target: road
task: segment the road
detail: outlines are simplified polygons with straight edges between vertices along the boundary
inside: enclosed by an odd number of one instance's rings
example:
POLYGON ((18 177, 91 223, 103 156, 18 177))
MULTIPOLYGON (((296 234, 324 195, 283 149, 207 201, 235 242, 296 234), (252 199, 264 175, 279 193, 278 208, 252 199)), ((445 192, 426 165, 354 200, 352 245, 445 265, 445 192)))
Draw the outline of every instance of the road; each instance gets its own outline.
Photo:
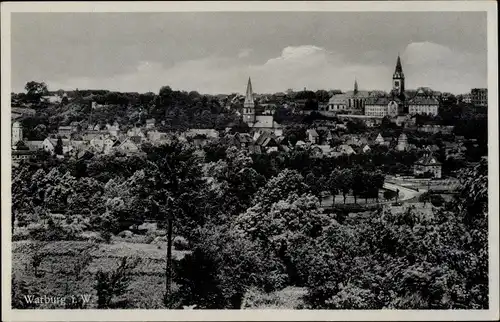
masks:
MULTIPOLYGON (((419 196, 427 190, 421 189, 418 191, 402 186, 396 184, 384 182, 383 188, 388 190, 395 191, 399 189, 399 193, 398 202, 404 202, 419 196)), ((331 195, 322 199, 322 206, 327 208, 332 206, 333 200, 331 195)), ((354 203, 354 199, 352 195, 348 195, 346 199, 346 204, 350 204, 354 203)), ((337 195, 334 203, 339 204, 343 203, 343 198, 341 195, 337 195)), ((396 200, 386 201, 381 197, 379 204, 386 204, 391 203, 396 200)), ((366 205, 363 198, 358 198, 358 203, 361 205, 366 205)), ((367 205, 376 204, 374 200, 370 200, 367 205)))
POLYGON ((417 197, 423 193, 427 191, 422 189, 418 191, 401 186, 396 184, 385 182, 383 186, 383 188, 388 190, 395 191, 399 189, 399 193, 400 195, 398 200, 401 201, 405 201, 417 197))

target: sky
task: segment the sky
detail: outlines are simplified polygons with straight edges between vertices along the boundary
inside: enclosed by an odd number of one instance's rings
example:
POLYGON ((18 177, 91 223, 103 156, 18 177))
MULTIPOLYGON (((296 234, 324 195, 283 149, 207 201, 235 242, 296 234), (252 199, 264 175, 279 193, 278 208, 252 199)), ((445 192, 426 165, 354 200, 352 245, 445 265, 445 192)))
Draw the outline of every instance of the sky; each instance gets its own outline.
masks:
POLYGON ((21 92, 28 81, 44 81, 51 90, 66 89, 103 89, 134 92, 158 92, 161 87, 167 85, 175 90, 196 91, 209 94, 226 93, 244 93, 248 77, 252 78, 253 90, 258 93, 282 92, 288 89, 301 90, 333 89, 352 90, 355 78, 361 90, 390 90, 392 77, 399 52, 406 78, 406 88, 430 87, 435 90, 459 94, 469 92, 472 87, 487 87, 487 63, 486 12, 189 12, 185 13, 13 13, 11 21, 11 61, 12 91, 21 92))

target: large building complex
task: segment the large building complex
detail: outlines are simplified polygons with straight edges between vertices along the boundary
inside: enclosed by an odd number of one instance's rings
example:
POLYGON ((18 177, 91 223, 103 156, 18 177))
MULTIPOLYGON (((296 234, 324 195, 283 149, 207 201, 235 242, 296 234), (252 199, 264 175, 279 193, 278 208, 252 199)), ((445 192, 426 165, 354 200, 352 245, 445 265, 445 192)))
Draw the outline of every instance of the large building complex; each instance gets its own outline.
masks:
POLYGON ((354 114, 363 114, 367 98, 371 96, 369 91, 362 91, 358 90, 358 84, 356 79, 354 85, 354 90, 345 93, 333 95, 330 99, 327 106, 327 111, 331 111, 335 112, 340 111, 345 111, 354 114))
POLYGON ((436 116, 438 113, 439 102, 430 89, 420 88, 416 91, 405 90, 405 78, 400 57, 398 56, 392 82, 392 89, 389 95, 373 96, 366 100, 364 110, 364 114, 368 116, 381 117, 387 116, 392 117, 409 114, 411 115, 420 114, 426 114, 436 116))
POLYGON ((471 103, 478 107, 487 107, 488 103, 488 92, 486 88, 475 88, 471 90, 470 97, 471 103))

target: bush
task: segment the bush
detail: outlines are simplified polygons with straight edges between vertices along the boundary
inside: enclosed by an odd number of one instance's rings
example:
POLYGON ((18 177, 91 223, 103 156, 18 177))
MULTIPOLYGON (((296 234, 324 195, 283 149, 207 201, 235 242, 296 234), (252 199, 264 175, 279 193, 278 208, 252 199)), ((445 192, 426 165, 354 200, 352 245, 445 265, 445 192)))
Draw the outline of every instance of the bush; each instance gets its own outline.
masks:
POLYGON ((131 231, 127 230, 123 230, 125 231, 121 231, 117 236, 123 238, 130 238, 134 236, 134 235, 131 231))
POLYGON ((13 273, 11 280, 11 305, 13 309, 34 309, 36 306, 36 304, 32 303, 31 304, 26 301, 24 297, 26 295, 35 295, 39 292, 33 289, 30 290, 27 283, 22 279, 17 278, 13 273))
POLYGON ((103 230, 105 231, 101 231, 101 238, 102 238, 104 242, 109 244, 111 241, 112 237, 112 233, 109 231, 107 230, 103 230))
POLYGON ((441 207, 445 202, 444 198, 440 195, 431 195, 430 200, 433 206, 437 207, 441 207))
POLYGON ((284 308, 286 303, 282 303, 281 299, 277 295, 276 293, 267 293, 260 291, 255 287, 251 287, 245 294, 242 302, 241 309, 261 309, 266 308, 264 309, 274 308, 272 309, 284 308))
POLYGON ((127 292, 131 279, 131 271, 140 263, 140 258, 132 259, 124 256, 121 261, 119 267, 115 270, 111 272, 104 272, 100 270, 96 274, 96 283, 95 287, 98 299, 97 301, 99 309, 114 308, 126 308, 128 304, 127 300, 117 301, 113 301, 118 297, 125 294, 127 292))
POLYGON ((39 224, 33 225, 28 227, 29 237, 35 240, 44 241, 74 240, 78 240, 80 235, 83 231, 82 226, 77 224, 65 225, 54 222, 50 217, 46 225, 39 224))
POLYGON ((12 241, 15 241, 26 240, 30 238, 30 233, 29 229, 25 228, 15 228, 12 237, 12 241))
POLYGON ((190 248, 189 245, 188 241, 183 237, 181 236, 176 236, 173 241, 173 245, 176 250, 187 250, 190 248))

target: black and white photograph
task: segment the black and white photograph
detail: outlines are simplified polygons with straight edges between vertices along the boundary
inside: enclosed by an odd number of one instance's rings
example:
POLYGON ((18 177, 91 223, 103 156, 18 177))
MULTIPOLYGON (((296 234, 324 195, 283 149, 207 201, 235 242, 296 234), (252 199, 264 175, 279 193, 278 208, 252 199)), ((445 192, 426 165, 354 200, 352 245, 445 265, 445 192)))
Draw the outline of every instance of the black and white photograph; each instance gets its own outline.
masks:
POLYGON ((491 47, 491 39, 497 40, 496 2, 475 1, 479 10, 456 10, 464 1, 449 2, 451 10, 432 10, 432 3, 422 3, 426 10, 350 10, 320 9, 351 4, 323 2, 314 10, 285 10, 294 3, 282 2, 277 10, 259 10, 259 1, 239 12, 236 2, 216 2, 207 10, 150 10, 102 9, 94 2, 79 10, 28 10, 2 10, 2 48, 2 106, 2 236, 2 251, 2 280, 9 310, 37 318, 37 310, 50 313, 64 310, 70 319, 72 312, 137 310, 210 311, 341 310, 434 310, 459 312, 489 312, 491 318, 498 318, 498 252, 498 176, 498 155, 497 46, 491 47), (8 38, 4 38, 4 26, 8 24, 8 38))

